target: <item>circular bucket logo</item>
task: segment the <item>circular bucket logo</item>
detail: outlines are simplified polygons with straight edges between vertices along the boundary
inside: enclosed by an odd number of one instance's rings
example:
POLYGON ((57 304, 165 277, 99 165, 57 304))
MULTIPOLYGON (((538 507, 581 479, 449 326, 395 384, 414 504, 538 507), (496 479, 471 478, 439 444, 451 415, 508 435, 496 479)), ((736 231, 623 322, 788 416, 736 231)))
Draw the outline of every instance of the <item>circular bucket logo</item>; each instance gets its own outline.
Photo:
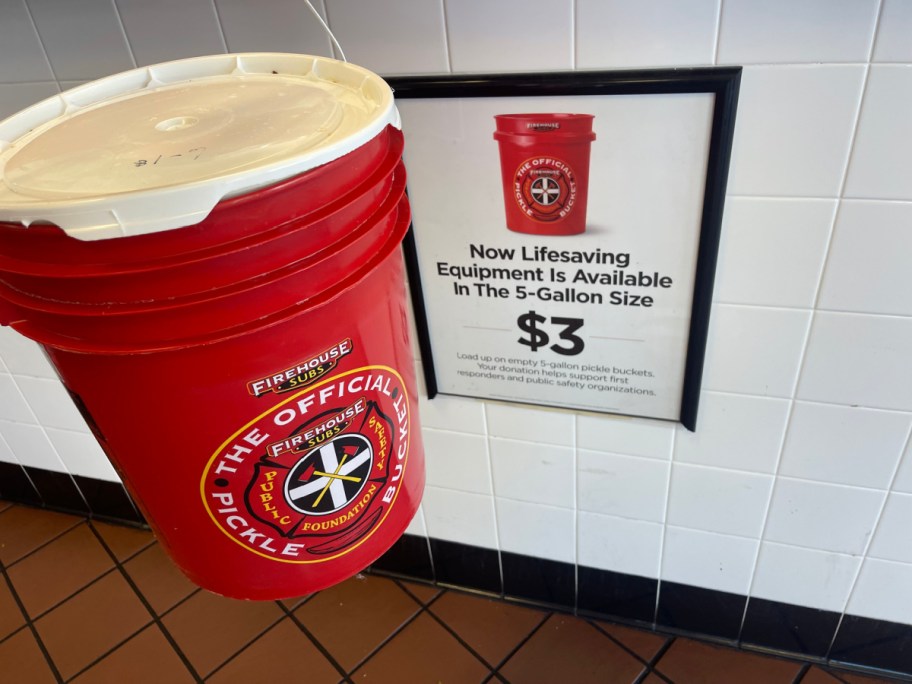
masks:
POLYGON ((342 373, 289 397, 243 427, 222 444, 206 466, 201 481, 201 497, 212 520, 227 536, 252 552, 274 560, 297 563, 321 562, 349 552, 373 534, 392 508, 402 484, 408 457, 410 421, 408 397, 400 374, 387 367, 373 366, 342 373))
POLYGON ((518 168, 514 177, 514 194, 517 204, 525 215, 534 220, 545 222, 553 222, 564 218, 572 209, 576 200, 577 186, 575 176, 572 169, 565 161, 549 156, 541 156, 525 160, 518 168))

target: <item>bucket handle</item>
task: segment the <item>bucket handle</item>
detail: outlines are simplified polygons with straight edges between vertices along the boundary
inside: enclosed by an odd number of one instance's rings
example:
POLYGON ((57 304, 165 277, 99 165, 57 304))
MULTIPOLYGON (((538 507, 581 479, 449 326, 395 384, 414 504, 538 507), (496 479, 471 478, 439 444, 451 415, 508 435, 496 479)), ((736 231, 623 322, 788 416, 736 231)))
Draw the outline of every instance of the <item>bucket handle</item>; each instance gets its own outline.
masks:
POLYGON ((327 34, 335 47, 337 49, 342 61, 347 63, 347 59, 341 46, 326 22, 316 9, 314 7, 309 0, 305 0, 305 3, 327 34))

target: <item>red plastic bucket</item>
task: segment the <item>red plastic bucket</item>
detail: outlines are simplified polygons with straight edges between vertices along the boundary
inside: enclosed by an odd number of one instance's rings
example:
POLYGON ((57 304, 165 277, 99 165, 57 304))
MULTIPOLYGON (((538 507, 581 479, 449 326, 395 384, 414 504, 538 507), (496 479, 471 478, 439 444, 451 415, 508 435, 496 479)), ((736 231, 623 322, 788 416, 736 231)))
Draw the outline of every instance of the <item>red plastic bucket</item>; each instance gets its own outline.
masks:
POLYGON ((425 481, 400 248, 409 220, 398 120, 389 88, 368 71, 332 60, 294 55, 231 55, 194 59, 137 70, 71 91, 0 123, 0 138, 13 141, 0 155, 0 281, 0 322, 41 343, 115 468, 169 555, 195 583, 217 593, 247 600, 302 596, 349 577, 379 558, 404 531, 418 507, 425 481), (129 169, 138 153, 129 135, 108 136, 113 114, 144 113, 128 120, 142 146, 151 137, 159 149, 186 147, 198 120, 218 154, 204 173, 186 165, 178 182, 155 170, 149 183, 113 178, 116 192, 96 192, 81 179, 71 197, 58 187, 60 163, 74 160, 95 169, 99 141, 129 139, 103 158, 129 169), (258 124, 277 107, 294 122, 295 98, 302 99, 301 117, 318 122, 312 134, 298 125, 298 138, 280 140, 272 151, 231 134, 237 120, 258 124), (58 124, 71 134, 67 160, 46 160, 38 153, 54 151, 58 124), (220 108, 235 88, 246 103, 228 117, 220 108), (353 111, 334 106, 334 99, 365 102, 353 111), (188 215, 200 220, 175 226, 188 215), (222 174, 219 154, 230 169, 222 174))
POLYGON ((499 146, 507 228, 515 232, 545 235, 570 235, 585 232, 588 192, 590 148, 595 136, 592 130, 593 115, 584 114, 507 114, 495 116, 496 128, 494 136, 499 146))

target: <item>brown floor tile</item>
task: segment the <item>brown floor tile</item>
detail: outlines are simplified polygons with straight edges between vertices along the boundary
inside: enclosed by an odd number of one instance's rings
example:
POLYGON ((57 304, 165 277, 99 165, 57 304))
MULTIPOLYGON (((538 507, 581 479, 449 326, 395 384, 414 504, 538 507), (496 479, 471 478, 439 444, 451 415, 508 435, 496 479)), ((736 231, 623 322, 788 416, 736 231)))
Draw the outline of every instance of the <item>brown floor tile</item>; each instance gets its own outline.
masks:
POLYGON ((398 581, 415 597, 425 606, 440 594, 442 590, 436 587, 431 585, 400 580, 398 581))
POLYGON ((114 571, 80 592, 36 621, 35 626, 47 649, 64 679, 68 679, 129 637, 151 621, 151 616, 119 572, 114 571))
POLYGON ((630 684, 645 669, 642 664, 591 625, 580 619, 564 615, 553 615, 506 664, 501 670, 506 679, 517 684, 552 684, 556 682, 572 682, 576 684, 630 684))
POLYGON ((40 649, 30 629, 22 629, 5 641, 0 642, 0 674, 4 682, 28 684, 55 684, 57 680, 40 649))
POLYGON ((196 590, 196 586, 182 574, 166 555, 161 546, 157 543, 137 554, 124 564, 124 568, 157 614, 161 615, 196 590))
POLYGON ((711 645, 683 638, 678 638, 655 666, 655 670, 672 680, 678 682, 699 682, 703 684, 729 684, 735 680, 740 684, 791 684, 801 667, 799 663, 744 652, 729 648, 711 645))
POLYGON ((235 653, 243 648, 281 618, 284 614, 275 602, 263 602, 245 601, 221 597, 206 591, 200 591, 165 616, 161 621, 199 674, 205 677, 235 653))
POLYGON ((430 610, 451 628, 492 666, 496 667, 544 618, 546 613, 497 600, 449 591, 431 606, 430 610))
POLYGON ((295 614, 304 625, 347 671, 351 670, 387 638, 393 632, 420 609, 419 605, 390 579, 372 575, 360 575, 322 591, 297 610, 295 614))
POLYGON ((423 613, 398 634, 351 677, 353 681, 374 684, 422 684, 430 682, 450 682, 462 684, 480 683, 488 677, 489 670, 430 616, 423 613))
POLYGON ((0 512, 2 512, 13 505, 11 502, 0 500, 0 512))
POLYGON ((149 531, 131 527, 92 521, 91 525, 97 530, 117 560, 122 562, 155 541, 154 535, 149 531))
POLYGON ((8 586, 4 578, 0 575, 0 639, 7 637, 25 624, 25 619, 8 586))
POLYGON ((83 523, 54 540, 9 568, 8 573, 14 587, 30 616, 35 618, 68 597, 72 595, 115 566, 113 561, 88 525, 83 523))
POLYGON ((264 663, 268 663, 269 682, 288 682, 305 681, 309 684, 334 684, 343 678, 333 666, 303 633, 291 619, 286 619, 274 627, 207 679, 208 684, 236 684, 240 682, 258 682, 263 678, 264 663))
POLYGON ((640 684, 667 684, 666 680, 663 679, 651 672, 640 684))
POLYGON ((54 538, 83 521, 81 518, 40 509, 16 505, 0 514, 0 562, 7 567, 54 538))
POLYGON ((151 625, 72 681, 73 684, 192 684, 195 680, 184 664, 156 625, 151 625))
POLYGON ((598 622, 599 627, 616 639, 647 662, 651 660, 666 642, 669 638, 646 631, 602 622, 598 622))

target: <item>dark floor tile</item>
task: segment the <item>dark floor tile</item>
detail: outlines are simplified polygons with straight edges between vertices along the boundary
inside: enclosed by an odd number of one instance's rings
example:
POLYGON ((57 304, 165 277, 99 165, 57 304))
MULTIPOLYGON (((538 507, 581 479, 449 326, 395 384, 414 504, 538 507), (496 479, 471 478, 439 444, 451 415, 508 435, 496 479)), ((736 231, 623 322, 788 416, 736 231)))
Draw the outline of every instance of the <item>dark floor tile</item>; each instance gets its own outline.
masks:
POLYGON ((399 584, 404 587, 407 591, 420 601, 424 606, 429 603, 441 593, 441 589, 432 585, 415 582, 411 582, 403 580, 399 580, 399 584))
MULTIPOLYGON (((42 504, 42 499, 21 465, 5 462, 0 462, 0 497, 8 502, 18 502, 37 506, 42 504)), ((9 504, 0 502, 0 510, 9 504)))
POLYGON ((69 473, 62 473, 33 467, 25 466, 26 472, 40 494, 45 505, 51 508, 84 515, 89 513, 88 507, 73 479, 69 473))
POLYGON ((679 637, 653 668, 674 682, 709 684, 730 684, 734 682, 741 684, 791 684, 802 667, 799 663, 739 651, 735 649, 711 645, 679 637))
POLYGON ((68 679, 137 632, 151 621, 151 616, 118 571, 112 572, 71 598, 36 621, 35 626, 53 660, 64 679, 68 679))
POLYGON ((746 597, 729 593, 663 581, 660 586, 659 605, 657 613, 657 623, 671 628, 733 640, 738 638, 746 601, 746 597))
POLYGON ((556 682, 572 682, 576 684, 631 684, 645 668, 639 661, 618 646, 613 641, 583 620, 565 615, 553 615, 500 670, 509 682, 528 684, 552 684, 556 682))
POLYGON ((352 681, 376 684, 398 684, 426 682, 457 682, 466 684, 481 683, 488 677, 489 669, 470 653, 449 633, 428 615, 422 614, 398 634, 352 676, 352 681))
POLYGON ((74 480, 85 498, 91 511, 94 516, 137 523, 145 522, 142 515, 137 511, 122 484, 93 478, 74 476, 74 480))
POLYGON ((748 602, 745 620, 741 634, 741 642, 782 651, 819 657, 826 655, 840 619, 839 613, 781 603, 752 597, 748 602))
POLYGON ((320 592, 296 611, 295 615, 302 623, 347 671, 353 669, 407 620, 420 610, 420 606, 392 580, 374 575, 359 575, 320 592))
POLYGON ((83 521, 80 517, 40 509, 17 505, 0 514, 0 563, 8 567, 26 555, 83 521))
POLYGON ((264 679, 264 670, 268 668, 268 680, 272 682, 287 682, 306 681, 313 684, 330 684, 341 681, 342 677, 335 668, 290 619, 285 619, 242 651, 207 679, 208 684, 237 684, 241 682, 258 682, 264 679))
POLYGON ((30 616, 35 618, 84 587, 114 567, 114 562, 86 523, 82 523, 10 567, 8 573, 15 589, 30 616))
POLYGON ((46 660, 31 630, 25 628, 0 643, 0 673, 3 681, 12 684, 56 684, 57 680, 46 660))
POLYGON ((431 562, 428 539, 424 537, 412 535, 402 535, 386 553, 372 565, 373 569, 430 581, 434 581, 434 574, 431 562))
POLYGON ((664 645, 668 641, 668 637, 644 630, 606 623, 598 622, 599 627, 645 661, 650 662, 664 645))
POLYGON ((155 612, 160 616, 196 590, 196 586, 184 576, 166 555, 161 546, 156 543, 142 551, 124 564, 124 568, 155 612))
POLYGON ((541 622, 547 613, 493 599, 449 591, 431 606, 430 610, 452 629, 493 667, 499 665, 541 622))
POLYGON ((498 551, 452 542, 430 539, 436 580, 441 583, 500 594, 502 590, 499 556, 498 551))
POLYGON ((25 624, 25 617, 10 590, 5 579, 0 575, 0 641, 17 630, 25 624))
POLYGON ((145 629, 73 680, 71 684, 191 684, 196 681, 185 665, 157 626, 151 625, 145 629))
POLYGON ((576 570, 572 564, 501 551, 501 558, 503 577, 503 590, 505 595, 537 602, 545 603, 571 609, 575 606, 576 570))
POLYGON ((117 560, 123 562, 143 549, 155 542, 153 534, 148 530, 96 521, 89 523, 100 535, 117 560))
POLYGON ((163 617, 162 622, 191 664, 201 676, 205 677, 281 619, 284 614, 275 602, 244 601, 217 596, 206 591, 200 591, 163 617))
POLYGON ((578 590, 577 605, 580 610, 610 616, 650 623, 654 620, 658 587, 658 580, 643 577, 580 566, 578 570, 578 590))
POLYGON ((838 631, 830 656, 833 661, 866 666, 886 670, 912 674, 912 626, 849 615, 845 615, 838 631))

